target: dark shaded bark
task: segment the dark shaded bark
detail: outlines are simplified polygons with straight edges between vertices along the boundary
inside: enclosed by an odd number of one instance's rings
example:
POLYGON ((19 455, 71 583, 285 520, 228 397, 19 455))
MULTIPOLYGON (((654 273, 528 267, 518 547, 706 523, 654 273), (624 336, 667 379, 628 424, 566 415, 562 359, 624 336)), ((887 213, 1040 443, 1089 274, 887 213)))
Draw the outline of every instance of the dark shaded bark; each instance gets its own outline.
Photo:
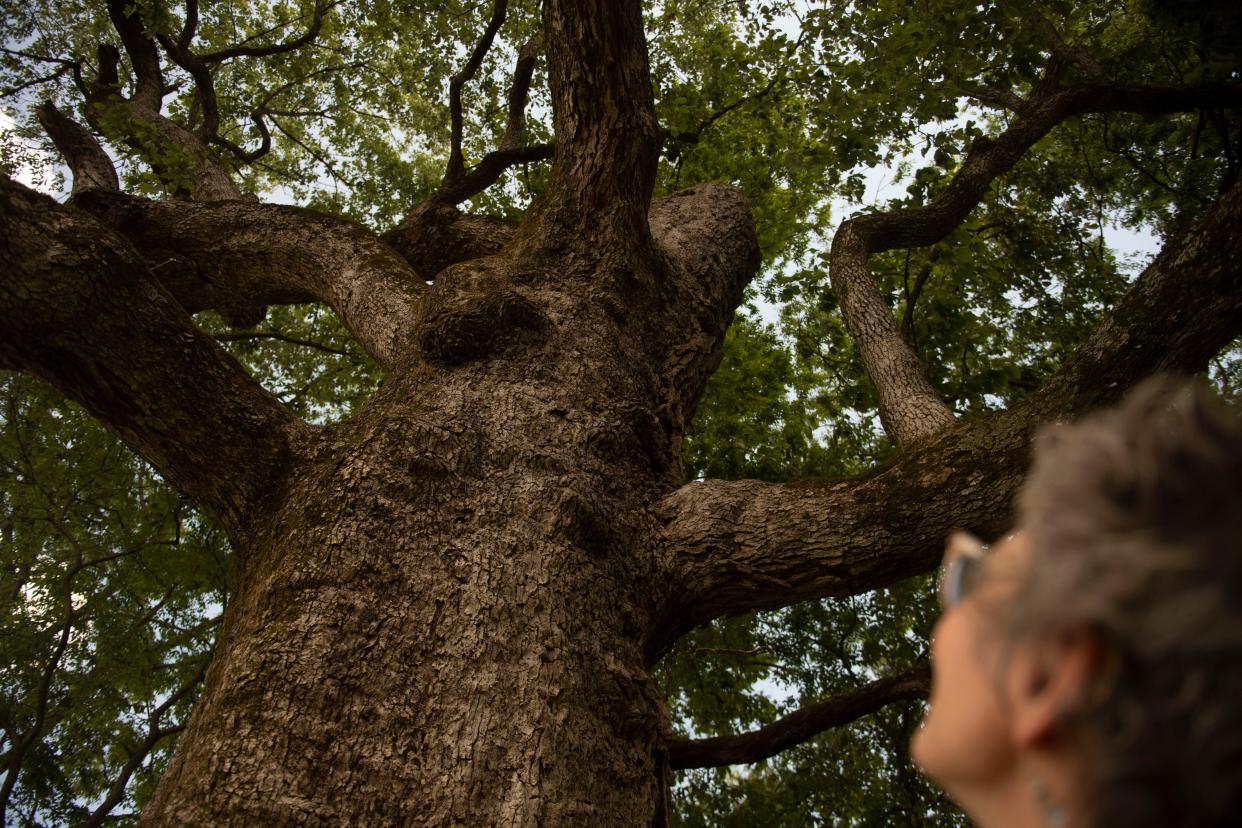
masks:
MULTIPOLYGON (((449 327, 486 310, 487 274, 518 292, 543 324, 537 335, 490 342, 483 350, 453 351, 428 367, 396 373, 355 419, 325 431, 313 462, 297 473, 282 513, 243 541, 249 567, 227 612, 216 664, 173 766, 144 817, 151 825, 177 820, 216 824, 303 824, 310 821, 419 824, 630 825, 651 823, 663 806, 668 773, 662 745, 667 729, 661 701, 647 674, 641 643, 666 586, 647 541, 659 527, 648 504, 668 487, 676 442, 655 414, 669 390, 633 343, 635 321, 617 316, 615 285, 566 293, 557 278, 532 278, 528 260, 503 256, 457 264, 436 281, 440 305, 481 300, 449 316, 449 327)), ((725 251, 737 249, 742 264, 727 262, 729 291, 736 294, 755 255, 745 201, 721 187, 680 197, 717 219, 676 225, 683 245, 669 278, 705 279, 706 294, 725 251), (720 250, 696 262, 692 250, 720 250)), ((680 340, 681 331, 664 329, 662 348, 680 340)))
POLYGON ((62 205, 0 177, 0 255, 5 276, 0 282, 0 358, 5 364, 33 373, 81 404, 235 534, 279 497, 282 480, 308 430, 212 340, 197 330, 183 309, 149 272, 134 248, 86 214, 62 205))
POLYGON ((741 734, 694 740, 675 740, 669 743, 670 764, 675 769, 714 767, 758 762, 811 739, 829 729, 847 724, 897 701, 926 699, 930 686, 930 668, 924 663, 901 674, 880 679, 858 688, 802 708, 754 731, 741 734))
POLYGON ((661 346, 651 354, 665 385, 662 415, 668 420, 678 458, 676 472, 680 476, 681 436, 693 416, 707 382, 722 358, 725 333, 736 308, 741 304, 745 288, 759 268, 760 254, 748 199, 738 189, 718 184, 704 184, 674 194, 653 204, 648 223, 666 262, 667 281, 675 292, 651 317, 657 331, 650 333, 651 341, 661 346), (679 332, 671 343, 658 330, 679 332))
MULTIPOLYGON (((230 533, 238 556, 236 585, 204 692, 170 770, 143 816, 145 824, 409 824, 634 825, 667 819, 667 724, 661 699, 647 674, 642 644, 667 587, 648 542, 659 526, 650 505, 680 479, 679 430, 702 390, 734 307, 758 260, 749 205, 729 187, 704 187, 651 207, 661 246, 646 231, 650 182, 607 213, 641 224, 644 232, 624 238, 606 224, 560 228, 533 222, 523 244, 451 251, 408 326, 422 360, 400 361, 379 393, 351 421, 306 435, 309 444, 270 486, 272 508, 230 533)), ((141 247, 145 255, 204 274, 202 283, 168 279, 189 307, 220 303, 225 293, 257 302, 315 295, 324 242, 297 228, 350 237, 347 228, 290 211, 249 204, 156 204, 94 196, 83 201, 141 247)), ((631 132, 608 123, 588 130, 610 158, 632 153, 631 132)), ((598 205, 652 172, 654 154, 599 191, 591 197, 598 205)), ((600 60, 641 57, 641 31, 621 49, 579 57, 600 60)), ((367 273, 368 286, 408 265, 367 273)), ((637 5, 598 14, 637 18, 637 5)))
POLYGON ((297 207, 234 201, 201 204, 147 199, 95 192, 74 199, 73 204, 97 217, 131 241, 146 260, 152 272, 190 313, 214 308, 235 326, 246 327, 261 323, 268 305, 321 301, 336 310, 346 328, 378 363, 391 368, 412 346, 411 339, 427 289, 421 278, 402 258, 367 229, 350 220, 297 207))
POLYGON ((61 112, 49 101, 37 107, 36 112, 41 124, 65 159, 72 173, 72 195, 76 196, 91 190, 100 190, 108 192, 119 192, 120 187, 115 168, 100 144, 90 132, 61 112))
POLYGON ((426 280, 433 280, 445 268, 454 264, 496 254, 513 239, 516 227, 497 218, 464 214, 453 206, 429 200, 403 219, 401 223, 383 235, 382 240, 396 251, 426 280))
POLYGON ((551 0, 544 4, 544 30, 557 150, 546 194, 528 214, 526 222, 536 247, 555 248, 578 244, 587 252, 616 249, 639 256, 650 247, 647 211, 653 189, 659 141, 640 4, 631 2, 551 0))

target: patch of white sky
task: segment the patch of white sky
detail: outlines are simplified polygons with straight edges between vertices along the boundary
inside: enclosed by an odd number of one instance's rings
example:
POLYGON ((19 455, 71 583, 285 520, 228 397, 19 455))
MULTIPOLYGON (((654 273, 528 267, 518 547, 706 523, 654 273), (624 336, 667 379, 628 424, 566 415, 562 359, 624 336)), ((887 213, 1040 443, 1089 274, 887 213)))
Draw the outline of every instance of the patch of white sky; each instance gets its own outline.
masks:
POLYGON ((40 147, 15 132, 17 125, 12 111, 7 108, 0 108, 0 134, 5 142, 15 149, 20 147, 19 156, 24 159, 8 171, 12 178, 26 186, 57 198, 62 201, 67 197, 68 193, 55 187, 55 171, 60 170, 69 176, 59 159, 49 157, 40 147), (40 169, 46 171, 40 176, 40 169))

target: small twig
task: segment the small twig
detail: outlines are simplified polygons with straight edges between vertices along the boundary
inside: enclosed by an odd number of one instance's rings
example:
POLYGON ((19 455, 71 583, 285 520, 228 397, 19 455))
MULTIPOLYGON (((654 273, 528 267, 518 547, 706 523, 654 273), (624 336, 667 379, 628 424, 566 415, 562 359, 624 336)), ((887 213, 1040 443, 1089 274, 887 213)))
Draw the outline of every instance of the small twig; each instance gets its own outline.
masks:
POLYGON ((257 47, 239 45, 196 56, 204 63, 217 63, 237 57, 266 57, 294 51, 311 42, 318 36, 327 12, 345 0, 316 0, 311 24, 303 34, 283 43, 257 47))
POLYGON ((49 75, 34 79, 0 91, 0 97, 6 97, 14 96, 27 89, 50 82, 57 80, 72 69, 72 65, 61 66, 63 67, 49 75))
POLYGON ((213 335, 219 341, 240 341, 258 339, 271 339, 301 346, 314 348, 323 352, 346 357, 352 356, 348 351, 331 347, 314 341, 292 337, 276 332, 242 332, 240 333, 222 333, 213 335))

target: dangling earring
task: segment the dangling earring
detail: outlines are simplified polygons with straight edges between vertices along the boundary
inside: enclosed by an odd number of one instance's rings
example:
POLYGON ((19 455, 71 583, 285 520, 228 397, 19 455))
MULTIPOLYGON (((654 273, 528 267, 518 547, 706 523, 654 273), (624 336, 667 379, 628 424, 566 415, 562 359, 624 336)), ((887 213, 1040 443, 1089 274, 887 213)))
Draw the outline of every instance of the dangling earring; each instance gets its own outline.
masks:
POLYGON ((1032 783, 1032 792, 1043 816, 1044 823, 1051 828, 1064 828, 1068 823, 1069 814, 1062 804, 1056 801, 1046 785, 1039 781, 1032 783))

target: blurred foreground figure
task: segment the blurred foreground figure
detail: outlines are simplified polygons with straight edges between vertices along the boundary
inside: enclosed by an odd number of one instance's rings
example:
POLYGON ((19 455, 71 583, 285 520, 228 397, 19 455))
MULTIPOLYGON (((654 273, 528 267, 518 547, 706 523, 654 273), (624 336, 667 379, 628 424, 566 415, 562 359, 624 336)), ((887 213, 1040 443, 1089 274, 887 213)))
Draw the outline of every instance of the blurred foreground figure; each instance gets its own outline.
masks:
POLYGON ((949 537, 941 582, 943 613, 932 638, 933 685, 929 711, 911 746, 913 758, 983 828, 1117 828, 1242 825, 1242 420, 1203 387, 1159 377, 1140 386, 1117 408, 1096 413, 1076 424, 1051 427, 1037 438, 1033 468, 1018 501, 1018 528, 989 550, 964 532, 949 537))

